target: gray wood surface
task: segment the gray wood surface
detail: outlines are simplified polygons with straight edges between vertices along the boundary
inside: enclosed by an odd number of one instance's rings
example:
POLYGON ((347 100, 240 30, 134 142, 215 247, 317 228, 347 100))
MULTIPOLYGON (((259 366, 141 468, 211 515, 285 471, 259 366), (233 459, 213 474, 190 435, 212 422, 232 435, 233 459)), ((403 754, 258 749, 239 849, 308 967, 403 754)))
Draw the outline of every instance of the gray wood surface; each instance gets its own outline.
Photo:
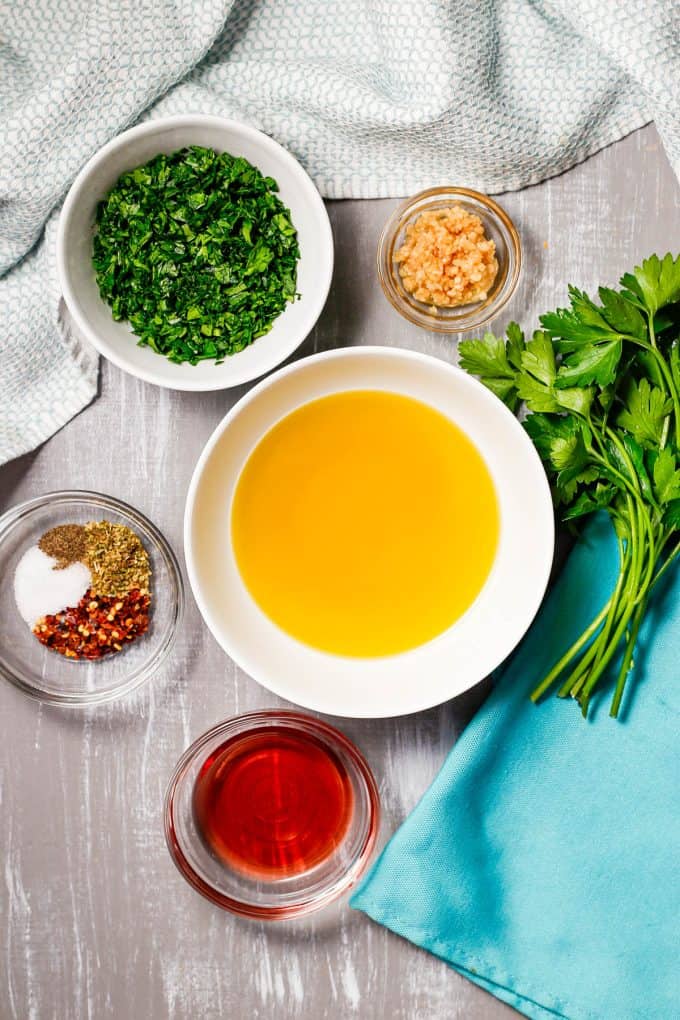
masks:
MULTIPOLYGON (((41 706, 7 685, 0 685, 0 842, 3 870, 0 891, 0 1020, 166 1020, 261 1017, 346 1018, 405 1020, 502 1020, 516 1014, 433 958, 341 904, 310 920, 275 927, 235 920, 196 895, 179 876, 166 853, 160 820, 164 788, 178 756, 195 737, 222 717, 280 702, 233 666, 206 630, 190 596, 185 626, 171 664, 132 700, 94 710, 65 711, 41 706)), ((509 315, 530 326, 537 313, 562 301, 568 280, 586 288, 616 281, 620 273, 651 251, 680 250, 680 192, 653 128, 644 129, 559 178, 502 200, 521 231, 526 267, 509 315)), ((99 400, 38 451, 0 470, 0 508, 51 489, 74 487, 97 489, 135 503, 161 527, 180 555, 183 503, 192 468, 212 429, 245 389, 206 395, 171 393, 143 384, 104 363, 99 400)), ((329 205, 336 245, 336 274, 326 310, 298 356, 339 345, 378 343, 413 348, 455 361, 455 343, 404 322, 385 302, 375 275, 374 256, 378 233, 394 202, 339 202, 329 205)), ((378 779, 384 808, 383 842, 412 809, 486 691, 481 687, 435 710, 403 719, 338 722, 366 753, 378 779)))

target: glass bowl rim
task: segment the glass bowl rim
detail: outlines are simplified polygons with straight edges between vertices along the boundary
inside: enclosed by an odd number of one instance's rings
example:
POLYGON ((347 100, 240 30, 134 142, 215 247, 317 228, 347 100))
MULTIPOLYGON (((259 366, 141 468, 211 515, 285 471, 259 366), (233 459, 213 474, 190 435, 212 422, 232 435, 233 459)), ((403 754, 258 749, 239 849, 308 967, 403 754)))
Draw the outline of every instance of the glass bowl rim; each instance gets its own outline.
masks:
POLYGON ((519 233, 512 219, 503 207, 488 195, 470 188, 442 185, 422 190, 406 199, 390 214, 381 232, 376 252, 376 267, 382 291, 392 307, 410 322, 430 331, 449 334, 458 334, 481 327, 497 316, 515 292, 521 271, 523 258, 519 233), (386 267, 388 250, 400 228, 414 208, 423 202, 420 213, 428 208, 431 202, 446 196, 468 198, 482 205, 499 226, 507 233, 509 266, 508 278, 497 298, 481 306, 473 304, 469 313, 460 316, 454 320, 447 320, 431 314, 426 320, 426 313, 410 305, 395 288, 386 267))
POLYGON ((167 634, 150 660, 131 677, 127 677, 119 684, 103 691, 83 692, 77 694, 48 691, 37 686, 24 675, 20 675, 0 661, 0 676, 32 698, 42 703, 77 708, 108 703, 125 696, 143 685, 166 660, 174 644, 184 614, 185 600, 184 584, 176 555, 160 530, 146 515, 129 504, 112 496, 92 490, 66 489, 52 491, 24 500, 8 509, 0 515, 0 547, 9 530, 37 510, 45 507, 78 502, 94 507, 111 510, 127 518, 152 537, 165 561, 171 581, 173 611, 167 634))
POLYGON ((283 709, 259 709, 232 716, 216 724, 196 738, 182 754, 174 769, 165 792, 163 813, 166 844, 173 863, 191 887, 215 905, 237 916, 262 921, 276 921, 299 917, 316 911, 335 901, 354 885, 366 869, 375 848, 381 819, 380 799, 376 780, 363 754, 350 738, 329 723, 300 711, 283 709), (177 791, 189 768, 198 756, 215 738, 224 734, 236 735, 247 732, 259 722, 270 724, 280 722, 295 730, 304 725, 334 749, 340 748, 350 759, 358 781, 363 787, 367 796, 367 816, 361 845, 354 859, 341 877, 313 896, 306 896, 303 892, 295 902, 270 906, 248 902, 218 891, 195 870, 186 857, 178 839, 174 819, 174 804, 177 791))

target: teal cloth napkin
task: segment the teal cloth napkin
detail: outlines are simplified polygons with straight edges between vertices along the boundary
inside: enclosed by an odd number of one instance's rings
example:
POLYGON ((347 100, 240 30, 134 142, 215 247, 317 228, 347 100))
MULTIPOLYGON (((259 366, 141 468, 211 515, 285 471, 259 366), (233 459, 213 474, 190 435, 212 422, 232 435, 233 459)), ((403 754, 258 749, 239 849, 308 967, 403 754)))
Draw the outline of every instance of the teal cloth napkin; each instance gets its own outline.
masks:
POLYGON ((535 708, 526 700, 530 689, 605 602, 616 572, 616 548, 607 519, 596 519, 574 551, 533 628, 500 679, 492 695, 462 735, 429 791, 390 842, 354 897, 351 905, 450 963, 457 971, 530 1017, 605 1018, 609 1020, 676 1020, 680 1013, 680 570, 656 594, 642 633, 635 668, 636 679, 618 723, 608 717, 608 697, 602 699, 590 721, 582 721, 576 705, 554 698, 535 708))

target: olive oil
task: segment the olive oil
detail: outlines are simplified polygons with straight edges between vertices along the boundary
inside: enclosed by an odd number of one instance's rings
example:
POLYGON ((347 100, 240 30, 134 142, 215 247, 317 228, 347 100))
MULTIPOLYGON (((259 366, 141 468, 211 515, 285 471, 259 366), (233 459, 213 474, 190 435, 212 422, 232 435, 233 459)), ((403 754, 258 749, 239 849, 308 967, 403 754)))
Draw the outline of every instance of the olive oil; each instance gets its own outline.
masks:
POLYGON ((303 405, 277 423, 254 448, 238 480, 232 507, 232 540, 238 567, 246 587, 265 614, 288 634, 317 649, 346 656, 375 657, 399 653, 425 643, 449 628, 472 605, 490 573, 499 540, 499 509, 493 482, 484 460, 470 439, 443 414, 416 399, 390 392, 361 390, 340 392, 303 405))

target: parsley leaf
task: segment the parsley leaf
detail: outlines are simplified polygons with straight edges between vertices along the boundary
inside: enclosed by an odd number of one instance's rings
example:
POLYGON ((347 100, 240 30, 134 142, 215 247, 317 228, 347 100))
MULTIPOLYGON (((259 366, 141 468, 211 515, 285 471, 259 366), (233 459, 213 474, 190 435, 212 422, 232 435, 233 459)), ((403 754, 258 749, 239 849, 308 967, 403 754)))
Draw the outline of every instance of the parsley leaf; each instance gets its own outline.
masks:
POLYGON ((504 378, 514 379, 515 373, 508 360, 506 352, 506 344, 502 338, 496 338, 492 333, 487 332, 482 339, 478 339, 462 341, 459 345, 460 366, 467 372, 481 377, 504 378))
POLYGON ((575 386, 567 389, 555 390, 555 397, 561 408, 569 410, 576 414, 588 418, 596 390, 592 387, 577 387, 575 386))
POLYGON ((670 447, 666 446, 653 454, 653 467, 652 471, 655 495, 658 502, 663 505, 680 498, 680 471, 677 466, 677 457, 670 447))
POLYGON ((542 331, 536 331, 520 356, 520 363, 522 368, 537 380, 549 386, 555 381, 556 367, 555 354, 551 340, 548 334, 542 331))
POLYGON ((635 267, 633 274, 625 274, 621 281, 622 285, 639 298, 652 316, 666 305, 680 301, 680 255, 674 259, 670 252, 661 259, 655 254, 644 260, 641 266, 635 267))
POLYGON ((661 439, 665 419, 671 412, 673 405, 671 399, 667 398, 659 387, 651 385, 647 378, 643 377, 638 381, 631 377, 624 396, 624 408, 617 416, 617 424, 628 431, 640 444, 654 447, 658 445, 661 439))
POLYGON ((521 367, 521 360, 525 345, 524 333, 516 322, 510 322, 506 330, 507 340, 506 349, 508 362, 518 371, 521 367))
POLYGON ((583 429, 579 428, 573 431, 571 435, 553 438, 550 445, 550 459, 556 470, 561 471, 568 468, 579 471, 587 465, 589 460, 589 453, 584 442, 583 429))
POLYGON ((676 530, 680 530, 680 499, 676 499, 672 501, 664 508, 663 523, 665 527, 672 531, 676 530))
POLYGON ((559 413, 562 409, 553 392, 552 387, 541 382, 526 372, 519 376, 517 384, 517 394, 526 404, 530 411, 537 412, 550 412, 559 413))
POLYGON ((586 386, 594 383, 604 388, 614 381, 618 364, 622 354, 622 345, 617 339, 598 344, 584 345, 565 359, 561 365, 555 383, 558 388, 568 388, 574 386, 586 386))
POLYGON ((549 460, 553 445, 556 441, 573 437, 579 429, 579 424, 574 418, 562 415, 557 416, 541 413, 536 413, 528 416, 524 421, 523 425, 533 442, 539 454, 543 460, 549 460))
POLYGON ((582 344, 604 339, 613 339, 616 334, 602 314, 602 310, 597 307, 586 294, 570 286, 569 291, 571 309, 559 309, 555 312, 542 315, 540 321, 545 330, 558 340, 557 348, 562 352, 577 350, 582 344))
MULTIPOLYGON (((519 401, 516 385, 516 370, 511 363, 510 356, 516 360, 519 356, 517 335, 509 341, 506 350, 506 342, 501 338, 496 338, 492 333, 486 333, 482 339, 466 340, 459 343, 459 365, 466 371, 479 377, 483 383, 513 411, 517 408, 519 401)), ((518 345, 523 347, 523 339, 518 345)))
POLYGON ((602 302, 602 315, 610 326, 618 333, 646 340, 647 332, 646 324, 638 308, 619 293, 609 288, 600 287, 598 293, 602 302))
POLYGON ((594 489, 581 493, 578 497, 563 513, 563 520, 568 521, 590 514, 599 509, 604 509, 610 505, 617 491, 612 484, 599 483, 594 489))

